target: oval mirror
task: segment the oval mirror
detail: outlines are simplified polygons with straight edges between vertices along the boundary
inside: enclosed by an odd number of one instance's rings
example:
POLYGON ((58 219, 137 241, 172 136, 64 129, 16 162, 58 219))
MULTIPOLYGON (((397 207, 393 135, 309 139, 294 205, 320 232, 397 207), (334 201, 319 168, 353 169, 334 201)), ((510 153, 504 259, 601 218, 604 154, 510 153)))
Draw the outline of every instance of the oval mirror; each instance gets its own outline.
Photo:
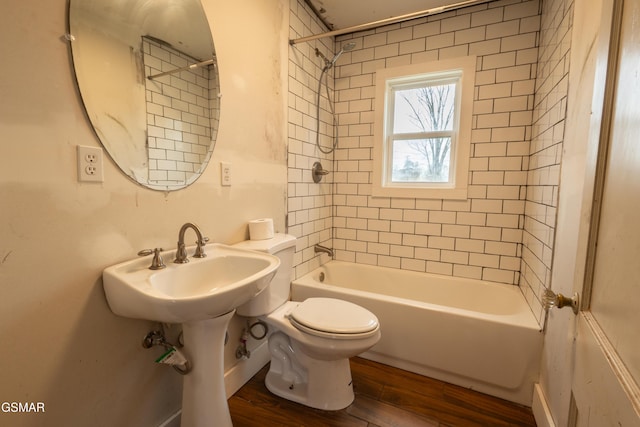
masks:
POLYGON ((212 154, 216 138, 220 108, 219 78, 214 47, 209 25, 199 0, 69 0, 69 35, 75 76, 87 115, 96 134, 109 154, 123 172, 137 183, 155 190, 170 191, 180 189, 194 182, 204 170, 212 154))

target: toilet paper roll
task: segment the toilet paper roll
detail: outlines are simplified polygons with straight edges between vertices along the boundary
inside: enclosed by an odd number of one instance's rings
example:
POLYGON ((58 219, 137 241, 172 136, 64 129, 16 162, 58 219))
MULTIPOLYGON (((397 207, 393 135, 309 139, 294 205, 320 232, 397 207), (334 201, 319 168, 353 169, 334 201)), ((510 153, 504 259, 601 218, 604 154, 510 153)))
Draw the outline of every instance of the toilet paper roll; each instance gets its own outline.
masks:
POLYGON ((250 240, 262 240, 269 239, 274 237, 274 233, 273 218, 262 218, 249 221, 249 228, 250 240))

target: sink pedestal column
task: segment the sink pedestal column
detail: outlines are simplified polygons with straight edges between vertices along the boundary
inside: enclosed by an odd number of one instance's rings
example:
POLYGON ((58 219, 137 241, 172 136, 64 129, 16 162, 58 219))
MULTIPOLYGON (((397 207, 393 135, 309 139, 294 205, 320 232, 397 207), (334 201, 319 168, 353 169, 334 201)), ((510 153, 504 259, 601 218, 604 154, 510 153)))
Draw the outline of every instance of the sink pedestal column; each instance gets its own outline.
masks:
POLYGON ((181 422, 181 427, 198 427, 202 426, 233 427, 228 406, 224 380, 224 344, 227 327, 236 310, 234 310, 226 314, 215 318, 191 322, 183 323, 184 351, 192 366, 191 372, 184 376, 181 422))

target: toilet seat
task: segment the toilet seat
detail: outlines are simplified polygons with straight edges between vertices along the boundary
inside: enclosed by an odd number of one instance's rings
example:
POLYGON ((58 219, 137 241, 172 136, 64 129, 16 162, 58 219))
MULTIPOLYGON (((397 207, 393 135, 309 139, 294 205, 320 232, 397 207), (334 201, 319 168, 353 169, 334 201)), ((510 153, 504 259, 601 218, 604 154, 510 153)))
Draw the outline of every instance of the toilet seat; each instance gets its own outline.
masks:
POLYGON ((287 316, 291 324, 298 329, 306 333, 317 336, 340 339, 353 339, 370 337, 376 333, 379 327, 378 321, 375 315, 361 306, 346 301, 330 298, 309 298, 295 307, 287 316))

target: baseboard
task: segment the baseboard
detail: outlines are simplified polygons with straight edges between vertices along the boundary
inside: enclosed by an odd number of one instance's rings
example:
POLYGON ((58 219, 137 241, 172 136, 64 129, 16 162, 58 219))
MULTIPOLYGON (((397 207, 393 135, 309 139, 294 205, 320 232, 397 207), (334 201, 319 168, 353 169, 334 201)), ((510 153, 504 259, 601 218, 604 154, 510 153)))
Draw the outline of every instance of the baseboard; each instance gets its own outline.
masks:
POLYGON ((542 388, 539 383, 535 383, 534 388, 533 401, 532 405, 532 409, 535 420, 538 427, 557 427, 553 419, 550 408, 548 404, 542 388))
POLYGON ((267 341, 265 340, 251 352, 251 358, 242 360, 226 371, 224 376, 225 380, 225 387, 227 398, 231 397, 234 394, 271 360, 267 341))
MULTIPOLYGON (((251 357, 240 361, 235 365, 226 371, 224 375, 226 396, 229 398, 234 394, 256 374, 261 369, 269 362, 270 358, 267 341, 265 340, 251 352, 251 357)), ((180 422, 181 410, 179 410, 157 427, 180 427, 180 422)))

